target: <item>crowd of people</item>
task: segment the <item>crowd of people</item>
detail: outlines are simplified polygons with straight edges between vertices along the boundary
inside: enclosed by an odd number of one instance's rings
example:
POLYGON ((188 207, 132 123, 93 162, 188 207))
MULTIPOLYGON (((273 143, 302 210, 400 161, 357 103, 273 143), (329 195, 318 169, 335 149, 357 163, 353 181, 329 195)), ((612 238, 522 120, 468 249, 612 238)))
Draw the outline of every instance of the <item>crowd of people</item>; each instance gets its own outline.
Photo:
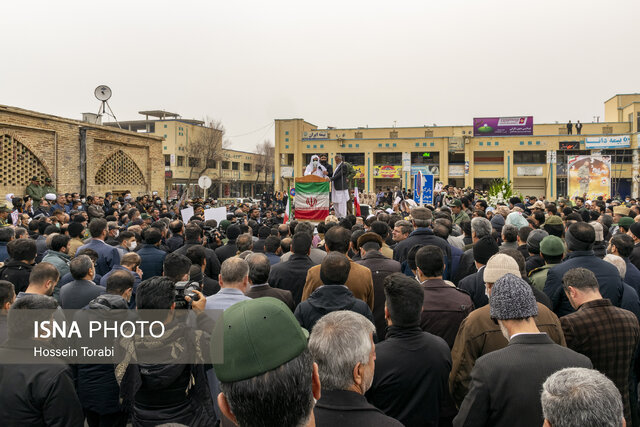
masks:
MULTIPOLYGON (((397 189, 380 197, 395 207, 376 202, 358 217, 341 206, 319 223, 283 219, 282 195, 265 194, 259 203, 230 205, 225 221, 205 220, 204 211, 214 200, 185 199, 169 202, 157 196, 56 194, 42 190, 36 177, 25 197, 8 196, 0 214, 0 425, 112 426, 204 425, 275 426, 640 426, 638 411, 640 288, 640 205, 637 200, 548 200, 518 197, 490 206, 481 193, 445 186, 427 207, 406 203, 408 193, 397 189), (175 309, 178 287, 195 282, 197 289, 185 299, 203 332, 221 328, 223 358, 218 363, 164 364, 67 365, 63 359, 49 364, 1 364, 32 340, 15 312, 30 309, 83 309, 89 314, 112 310, 175 309), (194 207, 194 216, 182 219, 179 211, 186 206, 194 207), (206 314, 208 310, 224 310, 214 323, 206 314)), ((198 336, 153 344, 173 354, 200 343, 198 336)), ((326 176, 319 159, 312 159, 311 172, 326 176)), ((182 320, 172 316, 165 321, 169 331, 182 320)))

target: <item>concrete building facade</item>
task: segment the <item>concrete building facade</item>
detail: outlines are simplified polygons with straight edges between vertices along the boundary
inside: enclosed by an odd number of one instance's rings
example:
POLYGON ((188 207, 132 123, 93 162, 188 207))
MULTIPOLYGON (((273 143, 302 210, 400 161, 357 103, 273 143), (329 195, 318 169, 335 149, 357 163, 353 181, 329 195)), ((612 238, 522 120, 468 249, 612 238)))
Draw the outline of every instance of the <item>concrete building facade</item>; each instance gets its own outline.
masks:
POLYGON ((412 188, 413 176, 419 171, 432 174, 436 180, 460 187, 487 188, 495 178, 505 178, 513 182, 515 189, 526 195, 544 196, 552 200, 567 194, 567 158, 572 155, 589 154, 611 155, 612 160, 611 177, 613 194, 638 196, 638 184, 640 180, 638 142, 638 131, 640 127, 640 94, 615 95, 605 102, 605 122, 584 123, 579 136, 575 128, 570 136, 565 122, 548 124, 534 124, 532 136, 474 136, 473 125, 373 128, 320 128, 302 119, 275 119, 276 189, 285 189, 293 185, 293 178, 301 176, 312 155, 326 153, 332 163, 335 153, 342 153, 347 161, 354 165, 358 172, 356 183, 361 191, 372 192, 396 185, 402 188, 412 188), (614 136, 629 136, 629 147, 603 150, 590 150, 585 147, 585 138, 609 137, 614 136))
MULTIPOLYGON (((119 124, 122 128, 141 134, 149 134, 162 138, 163 170, 165 178, 164 194, 168 197, 174 197, 182 192, 188 185, 191 189, 191 194, 202 195, 203 191, 198 187, 197 182, 201 168, 192 166, 194 159, 189 157, 188 150, 190 142, 199 137, 206 122, 199 120, 182 118, 179 114, 159 110, 139 111, 146 119, 138 120, 113 122, 105 123, 106 126, 115 127, 119 124)), ((261 168, 261 157, 255 153, 223 148, 218 160, 213 160, 204 173, 212 179, 213 183, 207 194, 217 197, 251 197, 262 192, 265 186, 265 178, 261 168)), ((273 182, 269 176, 268 183, 273 182)))
POLYGON ((87 195, 129 191, 134 195, 150 194, 155 191, 161 192, 164 187, 163 159, 161 138, 60 117, 9 106, 0 105, 0 141, 2 145, 2 167, 0 171, 0 192, 7 194, 23 195, 32 176, 39 176, 42 182, 46 178, 51 178, 58 193, 77 192, 87 195))

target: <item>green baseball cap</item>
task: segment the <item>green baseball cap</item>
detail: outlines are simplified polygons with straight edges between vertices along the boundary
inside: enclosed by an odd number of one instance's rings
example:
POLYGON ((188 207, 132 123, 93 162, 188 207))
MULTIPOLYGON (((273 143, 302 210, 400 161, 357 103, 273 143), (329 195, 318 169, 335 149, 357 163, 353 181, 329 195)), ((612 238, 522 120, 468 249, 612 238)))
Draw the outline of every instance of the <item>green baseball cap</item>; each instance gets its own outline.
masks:
POLYGON ((623 227, 627 229, 635 222, 633 218, 626 216, 628 217, 623 217, 618 221, 618 225, 623 227))
POLYGON ((223 382, 231 382, 240 381, 260 375, 278 367, 300 355, 307 347, 309 334, 307 330, 303 329, 291 311, 284 302, 270 297, 263 297, 237 303, 225 310, 220 321, 216 323, 216 328, 222 327, 223 345, 223 363, 213 365, 218 379, 223 382))
POLYGON ((552 256, 558 256, 564 254, 564 244, 561 238, 551 235, 543 238, 540 244, 540 251, 543 255, 552 256))
POLYGON ((146 213, 142 213, 141 215, 141 219, 146 220, 146 219, 150 219, 151 217, 150 215, 146 213))
POLYGON ((549 215, 551 216, 547 217, 544 223, 546 225, 563 225, 562 219, 559 216, 555 215, 549 215))
POLYGON ((461 200, 459 199, 453 199, 452 201, 447 204, 451 207, 461 207, 462 205, 461 200))

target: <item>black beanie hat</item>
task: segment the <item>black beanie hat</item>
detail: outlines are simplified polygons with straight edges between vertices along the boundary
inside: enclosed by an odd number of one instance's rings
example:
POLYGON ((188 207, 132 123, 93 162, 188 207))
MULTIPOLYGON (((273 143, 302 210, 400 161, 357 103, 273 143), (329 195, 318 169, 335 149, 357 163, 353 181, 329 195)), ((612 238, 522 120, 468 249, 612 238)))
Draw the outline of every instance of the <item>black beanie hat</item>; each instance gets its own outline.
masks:
POLYGON ((495 239, 490 236, 486 236, 477 241, 473 246, 473 252, 474 260, 479 263, 484 265, 488 262, 489 258, 499 252, 499 248, 495 239))

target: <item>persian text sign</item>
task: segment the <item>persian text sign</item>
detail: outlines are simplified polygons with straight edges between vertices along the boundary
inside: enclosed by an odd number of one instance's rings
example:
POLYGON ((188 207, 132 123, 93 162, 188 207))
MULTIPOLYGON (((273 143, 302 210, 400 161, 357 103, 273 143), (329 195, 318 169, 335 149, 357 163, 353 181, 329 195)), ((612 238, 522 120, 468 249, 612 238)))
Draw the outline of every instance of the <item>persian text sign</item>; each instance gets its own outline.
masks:
POLYGON ((473 119, 474 136, 499 136, 522 135, 533 135, 533 116, 519 116, 517 117, 500 117, 478 118, 473 119))
POLYGON ((621 148, 626 148, 630 147, 630 135, 616 135, 614 136, 590 137, 585 138, 585 149, 598 149, 621 148))

